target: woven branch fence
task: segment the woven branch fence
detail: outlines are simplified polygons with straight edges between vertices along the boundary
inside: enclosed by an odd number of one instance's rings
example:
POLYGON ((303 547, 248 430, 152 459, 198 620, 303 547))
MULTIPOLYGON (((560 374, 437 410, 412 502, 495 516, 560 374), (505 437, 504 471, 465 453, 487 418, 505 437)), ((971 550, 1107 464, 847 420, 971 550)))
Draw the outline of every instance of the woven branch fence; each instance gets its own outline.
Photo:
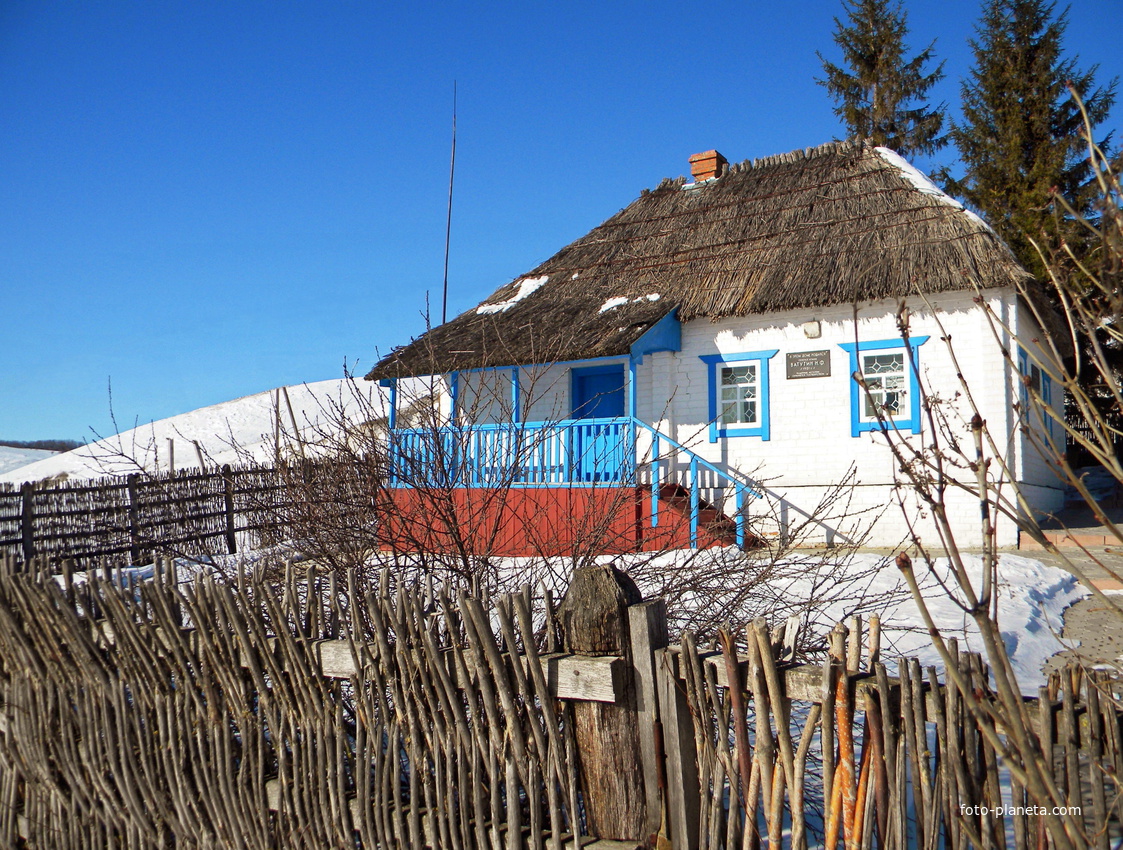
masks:
MULTIPOLYGON (((713 848, 797 847, 1042 848, 1052 844, 1041 817, 1024 811, 1008 816, 997 807, 1034 805, 989 743, 970 704, 994 699, 980 658, 956 651, 957 672, 969 693, 941 683, 943 671, 902 660, 894 678, 880 662, 876 627, 871 628, 864 661, 861 624, 836 629, 823 665, 793 664, 794 622, 770 632, 760 621, 719 648, 697 647, 691 634, 669 648, 663 602, 641 600, 611 567, 577 570, 562 605, 526 591, 489 601, 384 573, 370 586, 313 568, 186 579, 166 560, 152 582, 135 584, 113 569, 78 583, 67 563, 55 577, 45 562, 26 565, 0 558, 0 847, 370 847, 509 848, 562 846, 713 848), (597 632, 615 637, 598 649, 589 639, 597 632)), ((1026 704, 1061 791, 1090 847, 1115 847, 1123 837, 1118 777, 1123 775, 1123 732, 1111 681, 1070 669, 1026 704)))
POLYGON ((166 571, 153 583, 121 586, 112 574, 75 585, 28 573, 0 577, 0 656, 3 728, 0 732, 0 845, 45 847, 512 847, 561 845, 579 823, 572 731, 548 691, 549 664, 536 651, 548 625, 524 593, 505 598, 490 611, 468 595, 396 589, 386 573, 375 588, 359 588, 290 569, 274 583, 260 577, 223 584, 206 577, 182 586, 166 571), (523 663, 509 663, 514 646, 523 663))
MULTIPOLYGON (((203 472, 165 472, 97 480, 14 485, 0 484, 0 555, 18 556, 26 560, 39 555, 58 560, 67 558, 96 563, 101 557, 128 558, 134 563, 148 563, 156 553, 169 552, 191 556, 236 553, 240 540, 243 548, 287 538, 287 519, 301 514, 300 500, 312 489, 287 486, 294 470, 255 466, 225 467, 203 472)), ((328 462, 303 462, 305 477, 321 473, 328 462)))
MULTIPOLYGON (((880 661, 876 620, 871 625, 868 652, 863 653, 862 622, 856 619, 832 632, 831 650, 821 666, 785 664, 792 642, 782 626, 771 633, 760 620, 747 627, 740 654, 726 634, 722 648, 699 651, 688 633, 680 646, 664 653, 664 665, 685 693, 682 699, 693 728, 690 748, 700 797, 683 803, 681 817, 688 829, 680 837, 692 847, 818 846, 856 848, 1043 848, 1051 845, 1040 802, 1030 799, 983 731, 995 722, 969 705, 996 702, 987 667, 978 654, 959 651, 954 638, 948 641, 958 678, 932 666, 922 670, 916 659, 899 659, 895 678, 880 661)), ((1080 846, 1119 847, 1123 837, 1123 733, 1116 680, 1073 666, 1054 675, 1036 699, 1023 700, 1044 752, 1050 754, 1059 798, 1053 802, 1072 813, 1080 846)))

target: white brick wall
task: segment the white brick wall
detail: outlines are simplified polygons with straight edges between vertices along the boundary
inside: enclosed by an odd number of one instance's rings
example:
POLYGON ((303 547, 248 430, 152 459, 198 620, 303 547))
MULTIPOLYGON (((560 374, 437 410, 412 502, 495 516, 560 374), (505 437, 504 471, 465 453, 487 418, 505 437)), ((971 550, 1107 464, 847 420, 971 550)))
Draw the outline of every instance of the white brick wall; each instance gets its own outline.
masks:
POLYGON ((520 371, 520 383, 523 390, 522 412, 524 421, 536 422, 541 421, 555 421, 569 417, 570 410, 570 370, 566 365, 526 367, 520 371))
MULTIPOLYGON (((1015 312, 1015 330, 1019 347, 1028 353, 1028 363, 1037 363, 1053 378, 1046 364, 1052 359, 1047 344, 1030 308, 1020 301, 1015 312)), ((1060 485, 1048 449, 1044 452, 1030 440, 1022 437, 1023 449, 1019 458, 1018 476, 1020 480, 1044 488, 1058 489, 1060 485)), ((1046 446, 1052 444, 1062 451, 1064 446, 1064 433, 1060 423, 1041 422, 1030 404, 1026 418, 1037 434, 1037 442, 1046 446)), ((1064 408, 1063 391, 1058 382, 1053 379, 1052 394, 1052 407, 1056 415, 1063 418, 1064 408)), ((1012 391, 1012 400, 1021 403, 1023 389, 1018 378, 1014 383, 1012 391)), ((1012 356, 1017 357, 1016 351, 1012 348, 1012 356)))
MULTIPOLYGON (((571 368, 618 363, 627 371, 627 357, 586 362, 521 367, 519 371, 521 419, 528 422, 549 422, 569 418, 572 410, 571 387, 571 368)), ((459 406, 462 416, 471 413, 471 420, 476 423, 510 422, 513 407, 510 385, 510 369, 460 373, 459 379, 459 406)), ((637 377, 638 399, 649 399, 651 394, 651 374, 642 372, 637 377)))
MULTIPOLYGON (((847 306, 758 316, 689 322, 684 327, 681 353, 653 355, 641 366, 658 388, 640 411, 654 421, 662 419, 670 434, 711 461, 753 474, 768 487, 770 504, 756 503, 754 510, 777 514, 781 501, 788 501, 790 517, 814 510, 831 484, 844 480, 851 466, 857 471, 847 516, 834 516, 817 535, 853 537, 879 513, 866 544, 877 546, 896 546, 909 532, 894 489, 894 462, 882 436, 870 432, 851 437, 850 357, 838 344, 855 341, 854 312, 847 306), (779 349, 769 363, 771 438, 729 436, 711 444, 708 433, 708 366, 699 356, 779 349), (786 379, 785 356, 788 352, 830 351, 830 377, 786 379), (820 323, 821 338, 809 339, 801 326, 812 319, 820 323)), ((948 416, 949 427, 965 448, 972 445, 967 424, 972 412, 956 374, 964 374, 972 397, 991 431, 999 455, 1013 462, 1017 477, 1037 485, 1029 494, 1039 509, 1056 509, 1058 491, 1047 489, 1052 478, 1041 464, 1020 461, 1026 455, 1011 406, 1019 387, 982 310, 968 293, 951 293, 934 300, 939 320, 920 299, 909 300, 911 337, 930 337, 918 350, 922 383, 929 393, 948 402, 938 407, 948 416), (954 359, 944 338, 950 338, 954 359)), ((897 302, 885 301, 858 309, 857 337, 864 341, 901 338, 896 326, 897 302)), ((962 545, 980 545, 979 502, 959 493, 948 501, 962 545)), ((933 528, 909 493, 910 514, 926 541, 935 542, 933 528)), ((1013 293, 993 293, 989 299, 1000 316, 1019 312, 1013 293)), ((1014 523, 998 521, 1000 545, 1017 545, 1014 523)), ((921 434, 909 440, 931 442, 930 425, 924 420, 921 434)))

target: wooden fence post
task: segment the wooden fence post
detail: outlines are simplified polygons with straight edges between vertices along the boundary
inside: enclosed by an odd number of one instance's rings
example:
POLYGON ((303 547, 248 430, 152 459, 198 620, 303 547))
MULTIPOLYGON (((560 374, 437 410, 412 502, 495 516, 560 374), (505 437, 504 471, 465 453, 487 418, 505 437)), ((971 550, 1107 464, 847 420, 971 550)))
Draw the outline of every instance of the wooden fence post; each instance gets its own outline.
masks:
POLYGON ((29 564, 35 554, 34 531, 33 485, 29 482, 25 482, 21 488, 22 503, 21 510, 21 523, 23 556, 25 564, 29 564))
POLYGON ((668 637, 665 600, 657 599, 633 605, 627 608, 636 695, 636 714, 646 802, 646 816, 644 832, 647 836, 655 836, 660 830, 662 803, 662 789, 666 784, 662 765, 663 747, 656 742, 662 740, 662 727, 659 720, 658 697, 658 680, 655 651, 667 647, 668 637))
POLYGON ((126 479, 128 503, 127 508, 128 530, 130 545, 130 560, 133 565, 139 564, 141 560, 140 546, 138 541, 139 523, 139 514, 137 481, 139 477, 137 473, 130 473, 126 479))
POLYGON ((235 531, 235 523, 233 489, 232 471, 229 464, 224 464, 221 470, 224 488, 224 503, 226 528, 225 532, 228 554, 237 554, 237 545, 235 531))
POLYGON ((677 850, 696 850, 699 845, 699 809, 701 800, 694 729, 684 685, 680 678, 679 656, 664 649, 656 654, 658 681, 658 694, 666 763, 666 792, 667 818, 672 846, 677 850))
POLYGON ((637 719, 637 697, 636 678, 630 663, 631 653, 628 607, 643 600, 632 580, 611 566, 577 568, 559 611, 566 651, 592 655, 619 655, 625 658, 623 681, 616 684, 616 703, 574 702, 573 709, 576 743, 589 832, 599 838, 642 842, 647 839, 647 803, 643 779, 644 773, 637 719))

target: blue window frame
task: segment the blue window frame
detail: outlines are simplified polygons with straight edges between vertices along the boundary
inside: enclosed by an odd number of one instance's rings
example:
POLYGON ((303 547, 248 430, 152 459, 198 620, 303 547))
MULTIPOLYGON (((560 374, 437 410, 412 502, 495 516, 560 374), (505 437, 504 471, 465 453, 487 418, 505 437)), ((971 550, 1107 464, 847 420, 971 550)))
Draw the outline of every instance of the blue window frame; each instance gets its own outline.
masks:
POLYGON ((725 437, 756 436, 765 441, 770 440, 769 360, 778 353, 778 349, 743 353, 703 355, 699 358, 708 366, 708 405, 709 439, 712 444, 725 437))
POLYGON ((865 432, 891 428, 919 434, 922 429, 919 387, 917 377, 919 358, 918 350, 930 337, 911 337, 906 345, 911 349, 911 359, 903 339, 878 340, 839 344, 850 356, 850 375, 862 374, 869 389, 868 395, 855 379, 850 381, 851 432, 854 438, 865 432), (879 421, 879 414, 892 423, 879 421))
MULTIPOLYGON (((1052 377, 1037 364, 1032 361, 1026 351, 1018 347, 1018 368, 1023 379, 1020 383, 1020 393, 1022 416, 1023 423, 1030 423, 1030 390, 1033 389, 1046 407, 1052 407, 1052 377)), ((1053 436, 1053 420, 1047 413, 1041 412, 1048 435, 1053 436)))

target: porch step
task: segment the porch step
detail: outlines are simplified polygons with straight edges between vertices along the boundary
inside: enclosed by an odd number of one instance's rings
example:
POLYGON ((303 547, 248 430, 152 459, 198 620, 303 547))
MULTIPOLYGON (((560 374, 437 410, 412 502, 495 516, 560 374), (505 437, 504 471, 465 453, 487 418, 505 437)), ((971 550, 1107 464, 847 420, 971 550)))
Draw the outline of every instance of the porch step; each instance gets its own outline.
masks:
MULTIPOLYGON (((737 545, 737 522, 706 500, 699 498, 698 519, 698 548, 706 548, 737 545)), ((660 486, 659 497, 661 518, 659 526, 669 526, 679 531, 673 536, 680 537, 685 533, 685 545, 689 545, 689 526, 691 506, 690 490, 676 483, 668 483, 660 486), (665 520, 663 514, 670 514, 665 520)), ((760 540, 746 531, 745 549, 760 544, 760 540)))
MULTIPOLYGON (((688 516, 690 511, 690 491, 679 484, 665 484, 660 487, 660 500, 666 504, 680 510, 688 516)), ((699 524, 716 527, 727 525, 735 531, 736 527, 735 521, 727 516, 715 506, 706 500, 699 498, 699 524)))

